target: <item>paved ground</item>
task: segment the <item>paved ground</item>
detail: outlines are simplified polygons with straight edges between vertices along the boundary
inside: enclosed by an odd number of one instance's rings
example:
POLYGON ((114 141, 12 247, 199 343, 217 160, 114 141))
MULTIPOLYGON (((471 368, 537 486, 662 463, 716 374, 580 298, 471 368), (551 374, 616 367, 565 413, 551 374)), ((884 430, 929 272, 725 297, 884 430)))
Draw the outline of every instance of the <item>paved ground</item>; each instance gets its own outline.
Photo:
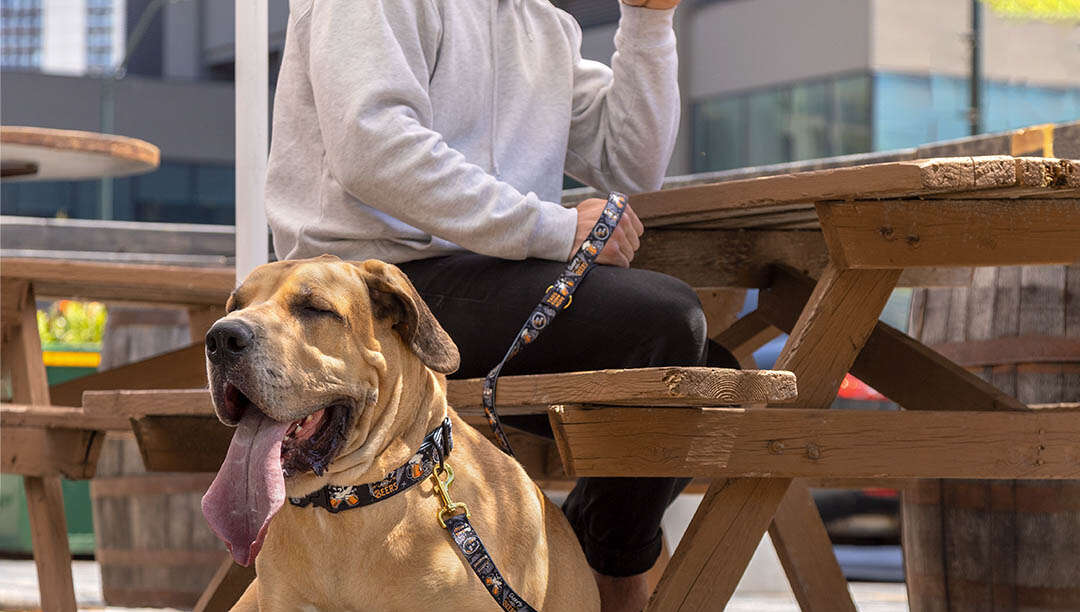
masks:
MULTIPOLYGON (((37 610, 38 596, 35 568, 32 561, 0 560, 0 610, 37 610)), ((908 608, 903 584, 873 583, 851 583, 851 589, 861 612, 906 612, 908 608)), ((73 566, 76 594, 80 610, 110 610, 134 612, 138 609, 105 607, 102 601, 99 569, 96 563, 88 561, 76 561, 73 566)), ((727 612, 797 612, 798 608, 790 593, 777 592, 771 593, 751 592, 741 589, 727 607, 727 612)))

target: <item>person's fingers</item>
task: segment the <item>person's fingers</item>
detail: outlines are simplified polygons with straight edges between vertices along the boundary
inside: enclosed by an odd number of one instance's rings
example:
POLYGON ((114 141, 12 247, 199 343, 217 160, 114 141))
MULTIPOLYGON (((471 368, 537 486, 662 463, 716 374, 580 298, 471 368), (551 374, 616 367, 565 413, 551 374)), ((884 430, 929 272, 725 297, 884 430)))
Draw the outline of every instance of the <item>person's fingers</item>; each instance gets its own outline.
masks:
POLYGON ((598 258, 598 262, 623 267, 629 267, 629 259, 625 253, 626 248, 624 240, 620 239, 616 231, 608 241, 603 250, 598 258))
POLYGON ((626 244, 630 247, 630 251, 633 252, 637 250, 640 246, 639 233, 633 228, 631 220, 626 217, 622 218, 616 229, 621 231, 625 238, 626 244))
POLYGON ((642 235, 644 231, 644 227, 642 223, 634 210, 628 205, 624 212, 624 217, 628 217, 635 231, 638 236, 642 235))

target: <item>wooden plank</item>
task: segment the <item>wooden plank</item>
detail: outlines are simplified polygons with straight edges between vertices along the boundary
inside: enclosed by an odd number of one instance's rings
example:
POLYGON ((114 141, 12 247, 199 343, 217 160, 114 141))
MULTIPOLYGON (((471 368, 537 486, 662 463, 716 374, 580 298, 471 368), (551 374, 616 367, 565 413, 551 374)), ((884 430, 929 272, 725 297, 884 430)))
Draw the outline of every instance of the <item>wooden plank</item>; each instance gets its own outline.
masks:
POLYGON ((822 170, 725 182, 635 195, 631 203, 635 211, 648 227, 653 219, 661 217, 670 221, 684 215, 720 210, 760 208, 780 204, 805 203, 828 200, 914 196, 934 192, 966 191, 974 188, 974 165, 971 157, 959 157, 906 161, 822 170))
MULTIPOLYGON (((718 480, 707 490, 645 611, 696 610, 711 612, 724 609, 731 594, 721 590, 729 582, 737 583, 745 568, 745 562, 733 569, 731 563, 739 563, 739 558, 732 559, 732 551, 746 551, 747 561, 757 547, 772 518, 772 513, 759 512, 759 507, 784 496, 789 480, 752 478, 718 480), (699 588, 704 581, 715 586, 711 589, 699 588), (730 503, 730 499, 738 499, 742 503, 730 503)), ((833 609, 843 609, 841 600, 835 600, 833 609)))
POLYGON ((1036 264, 1068 264, 1080 261, 1080 199, 1032 199, 1020 201, 1000 200, 966 200, 944 201, 900 200, 857 201, 817 205, 831 256, 842 266, 859 269, 931 266, 978 266, 1036 264))
POLYGON ((819 572, 812 574, 802 570, 806 566, 828 566, 837 564, 828 534, 821 520, 805 521, 805 517, 818 515, 818 510, 806 484, 800 480, 794 480, 773 518, 769 532, 779 559, 784 568, 793 592, 802 610, 811 610, 820 606, 821 593, 846 593, 850 601, 851 597, 845 577, 842 572, 819 572), (806 583, 808 579, 830 580, 829 584, 806 583), (800 534, 799 538, 792 538, 791 534, 800 534))
MULTIPOLYGON (((0 430, 0 472, 24 474, 24 485, 31 524, 32 545, 38 576, 40 599, 43 609, 74 612, 76 608, 71 570, 71 555, 67 539, 63 497, 58 473, 79 478, 90 463, 90 473, 99 453, 103 436, 94 432, 3 426, 0 430)), ((0 362, 11 385, 13 402, 34 405, 49 405, 49 392, 36 320, 35 294, 31 285, 24 281, 2 283, 4 293, 15 288, 14 297, 8 304, 7 320, 0 345, 0 362)))
POLYGON ((50 388, 54 404, 64 406, 82 406, 83 392, 98 390, 183 389, 206 386, 205 345, 200 341, 193 345, 55 385, 50 388))
POLYGON ((635 257, 633 267, 671 274, 696 287, 728 287, 759 288, 769 286, 769 264, 784 263, 816 277, 829 261, 824 239, 818 231, 705 231, 656 229, 648 231, 641 238, 641 246, 635 257))
POLYGON ((226 557, 206 589, 200 597, 194 608, 194 612, 227 612, 240 599, 248 585, 255 579, 255 569, 254 565, 247 567, 236 564, 231 557, 226 557))
MULTIPOLYGON (((707 328, 709 336, 714 337, 737 321, 738 315, 746 301, 746 290, 742 289, 722 288, 695 288, 696 292, 706 318, 707 328)), ((743 368, 747 369, 758 369, 756 368, 743 368)))
POLYGON ((60 406, 31 406, 20 404, 2 403, 0 407, 0 427, 9 427, 16 426, 46 428, 77 429, 106 431, 110 430, 127 431, 130 427, 127 418, 86 414, 82 409, 60 406))
POLYGON ((713 336, 713 340, 730 351, 740 364, 744 365, 753 363, 753 352, 780 335, 781 331, 769 323, 767 319, 755 310, 749 313, 724 331, 713 336))
MULTIPOLYGON (((673 610, 713 610, 726 604, 756 547, 757 541, 768 522, 762 523, 762 517, 772 517, 785 495, 791 479, 768 479, 750 487, 741 479, 730 480, 716 479, 690 526, 710 535, 706 538, 684 538, 672 559, 670 574, 674 572, 678 577, 662 581, 647 610, 651 612, 673 610)), ((825 270, 777 362, 811 383, 802 387, 794 407, 823 408, 830 405, 844 376, 873 327, 900 274, 898 270, 878 271, 842 270, 830 264, 825 270)), ((799 551, 828 545, 820 541, 810 541, 794 550, 789 567, 795 574, 789 577, 790 582, 808 585, 835 585, 840 571, 836 562, 820 564, 820 556, 805 559, 793 557, 799 551)), ((805 605, 815 610, 855 609, 849 595, 830 589, 807 594, 805 605)), ((781 542, 795 538, 813 539, 816 529, 803 534, 788 533, 789 525, 779 524, 781 542)), ((804 516, 803 521, 820 521, 820 517, 804 516)))
MULTIPOLYGON (((766 370, 737 370, 697 367, 658 367, 624 370, 609 370, 501 377, 497 389, 498 407, 512 409, 506 414, 523 413, 542 414, 548 405, 563 403, 601 403, 611 405, 735 405, 760 402, 781 403, 793 400, 797 394, 796 382, 792 373, 766 370)), ((213 412, 209 392, 201 389, 155 390, 90 391, 83 396, 86 414, 137 417, 148 415, 207 415, 213 412)), ((462 415, 479 414, 483 379, 448 380, 447 389, 448 402, 462 415)))
POLYGON ((180 472, 215 472, 219 469, 228 449, 235 428, 226 426, 215 418, 195 416, 148 416, 132 420, 132 428, 137 439, 145 468, 149 471, 180 472))
POLYGON ((40 477, 24 477, 24 488, 26 493, 32 541, 42 609, 61 612, 75 612, 76 606, 71 571, 71 556, 67 538, 67 529, 60 478, 56 476, 40 477))
POLYGON ((0 432, 0 472, 41 477, 62 476, 72 479, 85 479, 93 477, 104 436, 104 432, 89 430, 9 425, 5 424, 0 432))
POLYGON ((966 411, 876 411, 752 408, 657 409, 653 408, 564 406, 551 409, 550 417, 563 460, 573 476, 662 476, 864 478, 1008 478, 1063 479, 1080 477, 1080 414, 1070 411, 997 412, 974 415, 966 411))
POLYGON ((4 279, 32 281, 38 296, 192 305, 222 306, 235 284, 234 271, 228 268, 193 268, 173 266, 42 260, 38 259, 5 258, 1 273, 4 279))
MULTIPOLYGON (((851 373, 908 410, 931 410, 946 407, 953 410, 991 411, 1004 410, 1026 410, 1025 405, 907 335, 878 321, 851 368, 851 373)), ((792 269, 777 268, 771 288, 759 292, 758 311, 773 325, 787 333, 793 329, 803 305, 809 299, 814 286, 814 280, 792 269)))
POLYGON ((203 344, 205 336, 212 325, 219 319, 225 316, 224 304, 218 306, 198 307, 192 307, 188 309, 189 327, 191 338, 193 344, 203 344))

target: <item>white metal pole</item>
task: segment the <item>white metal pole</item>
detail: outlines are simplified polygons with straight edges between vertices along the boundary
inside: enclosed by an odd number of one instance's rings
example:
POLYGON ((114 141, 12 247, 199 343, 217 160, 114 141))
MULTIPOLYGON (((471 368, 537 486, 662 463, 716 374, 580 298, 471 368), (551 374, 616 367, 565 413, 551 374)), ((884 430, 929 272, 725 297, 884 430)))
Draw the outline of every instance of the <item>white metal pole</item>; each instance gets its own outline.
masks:
POLYGON ((251 270, 268 260, 268 235, 264 199, 264 189, 268 149, 268 21, 267 0, 235 0, 235 157, 236 179, 236 267, 237 283, 243 280, 251 270))

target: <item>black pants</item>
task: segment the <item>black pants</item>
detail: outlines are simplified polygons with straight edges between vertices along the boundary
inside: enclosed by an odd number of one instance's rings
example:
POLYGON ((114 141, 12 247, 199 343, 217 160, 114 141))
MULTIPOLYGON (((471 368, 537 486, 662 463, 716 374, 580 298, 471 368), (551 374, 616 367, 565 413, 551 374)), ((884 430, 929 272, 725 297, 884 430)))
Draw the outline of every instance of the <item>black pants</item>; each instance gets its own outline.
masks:
MULTIPOLYGON (((538 338, 505 366, 503 375, 545 373, 616 368, 707 365, 736 368, 738 363, 727 351, 707 339, 705 318, 695 292, 686 284, 670 276, 648 271, 601 266, 593 270, 575 293, 572 304, 538 338)), ((541 260, 509 261, 473 254, 463 254, 405 263, 400 265, 461 351, 461 366, 452 378, 482 378, 502 358, 508 346, 547 288, 564 268, 564 264, 541 260)), ((608 576, 627 576, 642 573, 651 567, 661 551, 660 524, 664 511, 690 479, 660 478, 581 478, 562 507, 582 545, 591 567, 608 576)), ((538 418, 504 417, 505 424, 552 437, 546 415, 538 418)))

